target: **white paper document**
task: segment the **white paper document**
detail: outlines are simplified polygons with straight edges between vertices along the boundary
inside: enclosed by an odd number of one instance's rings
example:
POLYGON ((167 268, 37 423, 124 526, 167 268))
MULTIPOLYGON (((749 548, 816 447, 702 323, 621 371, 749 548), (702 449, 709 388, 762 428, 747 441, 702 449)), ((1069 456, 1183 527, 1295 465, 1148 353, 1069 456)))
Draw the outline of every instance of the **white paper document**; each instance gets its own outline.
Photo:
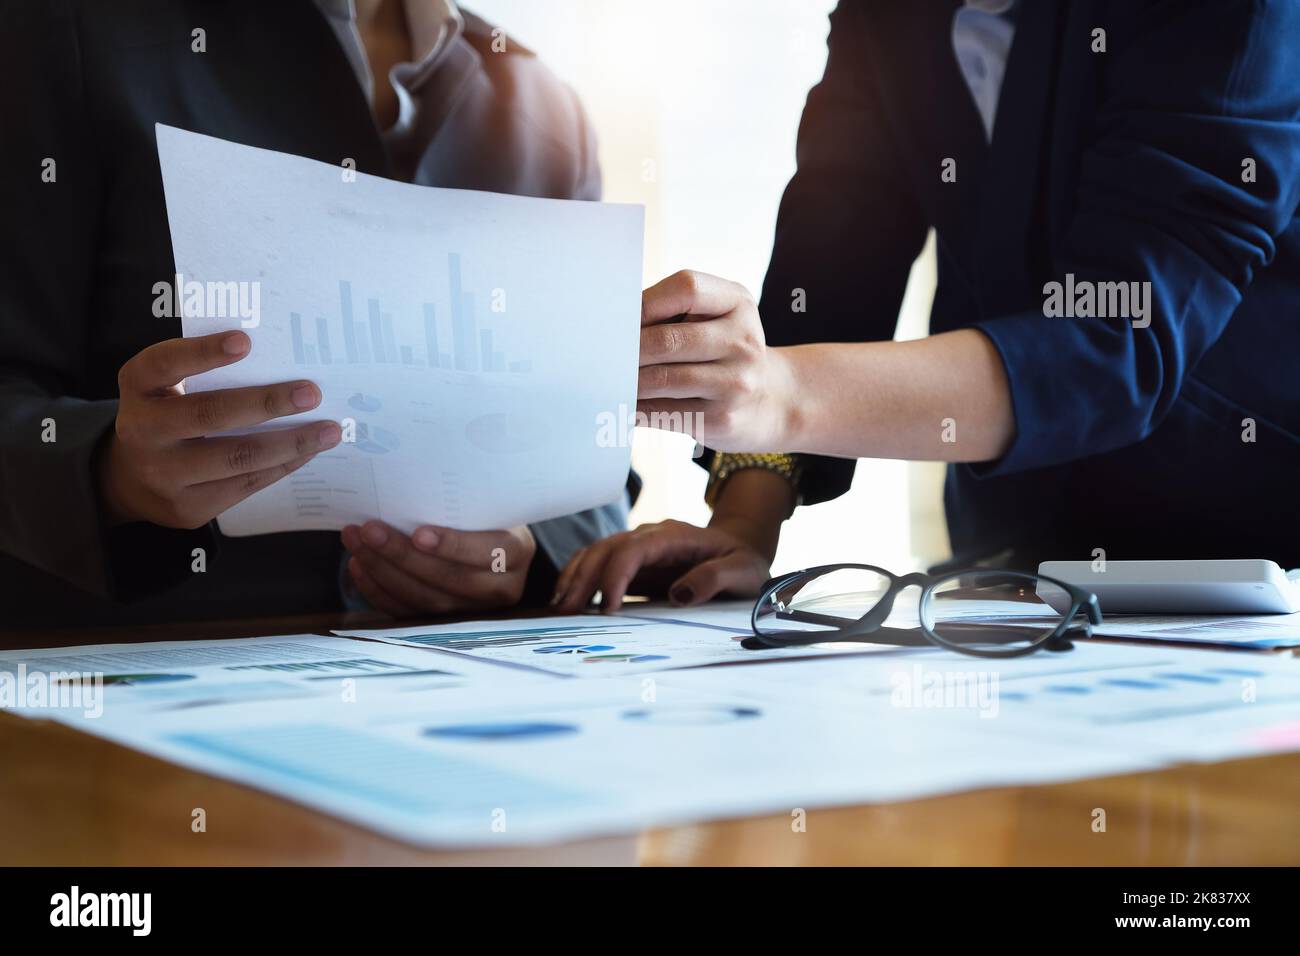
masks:
POLYGON ((752 599, 730 601, 719 601, 692 607, 678 607, 656 602, 626 602, 616 616, 654 621, 687 623, 745 636, 752 634, 751 619, 754 603, 752 599))
POLYGON ((833 660, 793 661, 774 667, 681 672, 671 676, 678 685, 787 701, 802 697, 811 705, 874 713, 878 720, 902 720, 914 726, 923 721, 976 728, 990 738, 1044 738, 1068 752, 1076 743, 1163 762, 1220 760, 1300 748, 1300 662, 1271 655, 1162 646, 1139 646, 1076 641, 1073 652, 1042 652, 1004 660, 981 659, 937 648, 899 648, 878 654, 833 660))
POLYGON ((848 643, 752 650, 741 647, 738 638, 750 632, 717 624, 617 615, 590 614, 394 628, 336 631, 340 636, 354 636, 442 650, 483 660, 567 676, 591 678, 626 673, 641 673, 699 666, 873 652, 880 646, 848 643))
POLYGON ((404 184, 295 156, 236 144, 160 125, 157 135, 177 276, 173 297, 186 337, 243 328, 253 341, 252 352, 236 364, 187 379, 187 392, 309 379, 324 393, 319 408, 263 427, 330 419, 343 424, 344 443, 220 516, 221 531, 236 536, 295 530, 333 530, 376 517, 407 533, 424 522, 467 530, 501 528, 555 517, 613 501, 623 492, 630 456, 627 421, 635 410, 644 211, 638 206, 540 199, 404 184))
POLYGON ((0 652, 0 709, 20 716, 57 719, 171 711, 246 705, 256 701, 316 698, 346 702, 377 693, 403 693, 477 685, 485 681, 497 687, 549 678, 399 645, 314 635, 288 635, 280 637, 114 644, 0 652))
MULTIPOLYGON (((65 724, 196 770, 264 790, 411 842, 447 846, 509 846, 632 831, 655 825, 849 803, 901 799, 966 787, 1046 780, 1151 766, 1148 754, 1109 753, 1077 742, 1067 749, 1033 736, 1008 747, 971 727, 830 706, 674 683, 675 675, 612 678, 598 681, 514 680, 508 668, 496 667, 505 683, 418 684, 419 678, 377 679, 349 700, 332 680, 328 692, 169 706, 130 704, 110 699, 96 716, 67 709, 47 714, 65 724)), ((472 661, 438 652, 353 641, 362 657, 389 660, 389 652, 471 665, 472 661)))
POLYGON ((1099 635, 1157 642, 1183 642, 1238 645, 1258 649, 1300 648, 1300 613, 1258 615, 1200 615, 1178 616, 1106 615, 1102 625, 1093 630, 1099 635))
MULTIPOLYGON (((48 718, 200 771, 262 789, 411 842, 434 845, 506 846, 631 831, 657 825, 845 804, 898 800, 980 787, 1048 782, 1156 768, 1180 761, 1219 759, 1300 749, 1300 669, 1289 657, 1077 642, 1075 651, 989 661, 929 648, 896 648, 869 655, 744 667, 703 668, 584 681, 563 680, 439 650, 354 639, 292 635, 287 637, 7 652, 0 656, 0 693, 34 694, 33 674, 61 673, 61 688, 78 672, 103 672, 102 707, 7 705, 8 709, 48 718)), ((613 676, 627 672, 607 664, 593 669, 613 676)), ((730 640, 708 627, 700 636, 730 640)))
MULTIPOLYGON (((1300 613, 1286 614, 1228 615, 1140 615, 1106 614, 1102 624, 1091 628, 1097 637, 1116 637, 1160 643, 1224 644, 1266 651, 1300 647, 1300 613)), ((661 621, 679 621, 749 634, 752 605, 751 601, 723 601, 695 607, 679 608, 656 603, 629 603, 619 612, 620 616, 661 621)), ((1037 618, 1009 618, 1004 602, 967 601, 959 611, 965 620, 1029 621, 1037 618)), ((904 593, 897 601, 887 623, 892 628, 916 628, 920 624, 914 593, 904 593)), ((846 616, 855 617, 862 611, 853 604, 846 616)), ((957 612, 952 606, 945 606, 944 613, 950 616, 957 612)))

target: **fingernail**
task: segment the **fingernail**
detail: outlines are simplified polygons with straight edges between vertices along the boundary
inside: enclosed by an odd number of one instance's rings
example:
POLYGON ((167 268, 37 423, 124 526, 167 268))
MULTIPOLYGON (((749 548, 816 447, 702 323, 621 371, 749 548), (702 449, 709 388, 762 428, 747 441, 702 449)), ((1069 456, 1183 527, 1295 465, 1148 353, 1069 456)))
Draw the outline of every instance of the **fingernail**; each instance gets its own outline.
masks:
POLYGON ((381 547, 387 542, 387 534, 383 529, 375 525, 366 525, 362 531, 362 539, 368 545, 376 548, 381 547))
POLYGON ((676 585, 670 592, 670 600, 677 605, 685 605, 694 599, 694 590, 688 585, 676 585))
POLYGON ((318 441, 322 447, 328 448, 338 444, 341 439, 341 431, 337 424, 329 423, 321 427, 318 433, 318 441))
POLYGON ((317 391, 311 383, 299 383, 292 391, 291 400, 294 406, 300 409, 310 409, 318 403, 317 391))
POLYGON ((550 600, 550 606, 555 606, 561 603, 566 596, 566 592, 562 591, 557 591, 550 600))
POLYGON ((417 529, 413 537, 415 544, 419 547, 425 550, 432 550, 436 549, 440 539, 438 534, 432 529, 427 527, 422 527, 417 529))
POLYGON ((242 333, 235 333, 224 338, 221 344, 222 350, 229 355, 241 355, 248 351, 250 343, 249 337, 242 333))

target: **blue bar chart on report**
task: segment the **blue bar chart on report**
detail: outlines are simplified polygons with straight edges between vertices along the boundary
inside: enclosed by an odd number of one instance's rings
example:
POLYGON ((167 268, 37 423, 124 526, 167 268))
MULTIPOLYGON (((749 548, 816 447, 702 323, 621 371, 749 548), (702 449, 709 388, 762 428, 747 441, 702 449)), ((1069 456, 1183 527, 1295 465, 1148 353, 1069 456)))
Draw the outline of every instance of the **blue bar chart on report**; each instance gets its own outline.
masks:
POLYGON ((294 310, 289 313, 294 364, 301 366, 396 364, 405 366, 472 372, 522 374, 532 371, 531 359, 510 360, 500 347, 492 327, 480 326, 475 295, 463 288, 460 256, 456 252, 447 254, 447 303, 444 311, 434 302, 421 302, 423 341, 405 343, 395 330, 394 315, 379 297, 366 297, 364 311, 359 311, 351 279, 338 280, 338 315, 331 317, 317 315, 310 320, 294 310), (440 336, 440 310, 444 329, 440 336))

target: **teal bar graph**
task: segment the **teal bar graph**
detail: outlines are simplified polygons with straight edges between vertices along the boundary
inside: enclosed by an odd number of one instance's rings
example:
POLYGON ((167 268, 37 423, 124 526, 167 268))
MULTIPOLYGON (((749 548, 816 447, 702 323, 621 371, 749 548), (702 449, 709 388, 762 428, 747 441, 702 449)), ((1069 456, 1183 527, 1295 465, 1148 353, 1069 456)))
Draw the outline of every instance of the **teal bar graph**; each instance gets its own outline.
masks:
POLYGON ((295 364, 302 365, 306 364, 305 352, 302 331, 301 315, 291 311, 290 316, 292 345, 295 364))
POLYGON ((370 331, 370 339, 372 344, 375 361, 382 363, 386 361, 383 337, 383 332, 378 299, 371 298, 367 300, 370 331))
POLYGON ((390 364, 413 368, 496 374, 528 374, 534 369, 530 359, 511 358, 507 353, 509 334, 499 337, 499 329, 480 327, 475 311, 476 295, 464 287, 461 256, 455 252, 447 255, 447 307, 444 311, 431 302, 421 302, 417 316, 406 314, 404 309, 386 308, 382 295, 364 296, 364 316, 356 315, 353 282, 349 279, 338 279, 338 318, 318 314, 305 324, 301 311, 289 312, 293 361, 298 366, 390 364), (437 325, 440 315, 449 325, 450 337, 443 338, 437 325))

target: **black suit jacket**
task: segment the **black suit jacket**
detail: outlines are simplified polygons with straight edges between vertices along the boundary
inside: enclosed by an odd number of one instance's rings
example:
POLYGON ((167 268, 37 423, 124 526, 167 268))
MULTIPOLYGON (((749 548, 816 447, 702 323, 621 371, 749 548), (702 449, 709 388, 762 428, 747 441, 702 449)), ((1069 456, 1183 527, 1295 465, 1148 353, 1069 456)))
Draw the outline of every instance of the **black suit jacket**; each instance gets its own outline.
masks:
MULTIPOLYGON (((361 88, 331 29, 311 0, 0 0, 0 130, 0 471, 0 618, 14 624, 114 623, 338 609, 339 535, 314 532, 226 540, 211 526, 189 534, 142 524, 104 531, 93 476, 93 458, 116 417, 117 371, 126 360, 153 342, 180 335, 179 320, 152 317, 153 283, 171 278, 173 259, 155 142, 155 122, 338 164, 350 156, 360 171, 435 185, 560 198, 600 198, 593 136, 575 97, 529 52, 510 40, 505 53, 490 52, 491 28, 467 13, 467 29, 433 75, 439 107, 422 117, 433 126, 431 146, 419 157, 387 157, 361 88), (194 548, 205 548, 207 571, 192 572, 194 548), (192 30, 205 30, 206 52, 192 50, 192 30), (53 161, 54 181, 42 181, 47 159, 53 161)), ((577 518, 584 535, 607 531, 587 513, 577 518)), ((540 577, 550 570, 542 547, 536 563, 540 577)))

